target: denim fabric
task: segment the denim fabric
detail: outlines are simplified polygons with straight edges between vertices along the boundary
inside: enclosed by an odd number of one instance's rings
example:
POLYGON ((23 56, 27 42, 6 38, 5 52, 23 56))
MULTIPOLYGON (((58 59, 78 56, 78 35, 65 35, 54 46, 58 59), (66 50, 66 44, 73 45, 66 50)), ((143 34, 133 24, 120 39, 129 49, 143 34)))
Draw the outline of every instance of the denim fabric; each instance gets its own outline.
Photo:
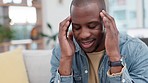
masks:
MULTIPOLYGON (((107 72, 109 70, 108 61, 109 60, 107 55, 106 52, 101 60, 100 66, 98 70, 98 72, 100 83, 148 83, 148 47, 143 42, 136 38, 133 38, 129 36, 124 34, 120 34, 120 53, 123 58, 123 66, 124 64, 123 73, 122 71, 121 75, 113 76, 108 75, 107 72)), ((60 52, 60 47, 58 44, 53 50, 53 54, 51 60, 51 68, 52 78, 50 79, 50 83, 88 83, 89 73, 89 67, 88 60, 85 53, 83 51, 75 41, 76 49, 75 54, 73 58, 72 69, 72 75, 68 76, 60 76, 60 74, 58 72, 59 63, 60 59, 60 55, 61 51, 60 52)))

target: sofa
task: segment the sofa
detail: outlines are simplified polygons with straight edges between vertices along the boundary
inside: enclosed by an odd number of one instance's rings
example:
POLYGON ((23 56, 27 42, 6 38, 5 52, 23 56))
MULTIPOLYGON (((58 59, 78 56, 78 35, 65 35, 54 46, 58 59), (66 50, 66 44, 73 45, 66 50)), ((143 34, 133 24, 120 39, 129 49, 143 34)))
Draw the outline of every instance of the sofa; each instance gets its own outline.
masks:
POLYGON ((18 48, 17 51, 12 51, 0 54, 0 83, 49 83, 50 77, 51 79, 50 68, 50 60, 52 52, 52 50, 22 50, 18 52, 18 48), (19 57, 21 57, 19 60, 18 56, 19 55, 20 55, 19 57))
POLYGON ((24 50, 23 53, 24 60, 27 73, 28 77, 29 83, 49 83, 50 75, 51 77, 50 70, 50 59, 52 50, 24 50))

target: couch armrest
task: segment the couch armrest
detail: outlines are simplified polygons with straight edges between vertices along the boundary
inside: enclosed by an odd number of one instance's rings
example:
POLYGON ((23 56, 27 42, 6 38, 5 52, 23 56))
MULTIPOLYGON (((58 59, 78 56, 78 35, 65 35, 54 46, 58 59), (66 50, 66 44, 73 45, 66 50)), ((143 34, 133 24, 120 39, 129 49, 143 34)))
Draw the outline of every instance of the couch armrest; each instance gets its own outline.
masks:
POLYGON ((25 50, 24 52, 23 50, 23 55, 25 64, 28 77, 29 81, 29 83, 49 83, 50 75, 51 77, 50 70, 50 61, 52 53, 52 50, 25 50))

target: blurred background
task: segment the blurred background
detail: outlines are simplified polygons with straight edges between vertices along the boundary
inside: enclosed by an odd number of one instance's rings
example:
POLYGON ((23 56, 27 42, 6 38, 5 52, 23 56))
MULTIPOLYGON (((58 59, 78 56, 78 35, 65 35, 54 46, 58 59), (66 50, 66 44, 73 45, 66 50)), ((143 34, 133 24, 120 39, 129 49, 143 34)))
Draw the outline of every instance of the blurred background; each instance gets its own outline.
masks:
MULTIPOLYGON (((24 49, 31 50, 47 49, 51 49, 54 47, 55 43, 58 43, 57 35, 58 33, 58 27, 60 22, 68 16, 69 16, 69 9, 71 1, 72 0, 0 0, 0 52, 11 50, 19 46, 23 47, 24 49)), ((106 0, 107 10, 110 15, 114 17, 119 31, 122 33, 128 34, 132 36, 132 37, 136 37, 141 39, 145 42, 148 43, 148 6, 148 0, 106 0)))

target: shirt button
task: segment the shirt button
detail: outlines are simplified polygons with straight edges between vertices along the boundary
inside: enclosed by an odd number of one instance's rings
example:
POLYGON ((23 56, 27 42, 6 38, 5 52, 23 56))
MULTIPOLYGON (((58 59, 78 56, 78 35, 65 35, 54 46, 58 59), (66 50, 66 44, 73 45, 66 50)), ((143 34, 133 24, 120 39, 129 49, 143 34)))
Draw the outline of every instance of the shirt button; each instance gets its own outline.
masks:
POLYGON ((58 80, 58 83, 60 83, 60 80, 58 80))
POLYGON ((85 73, 88 73, 88 70, 85 70, 85 73))
POLYGON ((125 83, 125 79, 122 79, 122 83, 125 83))

